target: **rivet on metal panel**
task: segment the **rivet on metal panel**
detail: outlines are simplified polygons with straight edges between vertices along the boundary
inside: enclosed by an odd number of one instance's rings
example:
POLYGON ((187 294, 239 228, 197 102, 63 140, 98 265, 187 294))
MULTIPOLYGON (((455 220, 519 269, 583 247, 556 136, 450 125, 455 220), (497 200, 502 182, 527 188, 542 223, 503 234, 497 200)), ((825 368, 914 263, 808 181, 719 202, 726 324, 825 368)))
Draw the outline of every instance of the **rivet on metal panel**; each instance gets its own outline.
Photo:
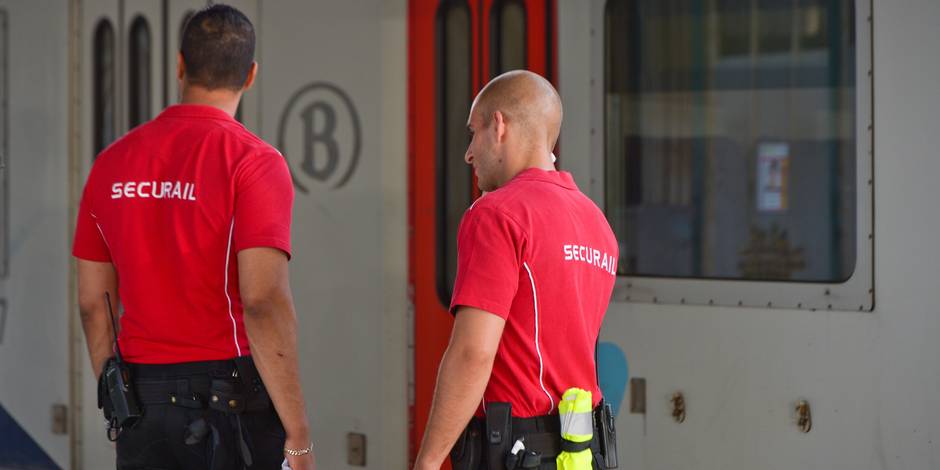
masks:
POLYGON ((873 239, 873 234, 868 234, 868 238, 869 240, 873 239))
POLYGON ((802 309, 802 303, 798 303, 797 306, 798 309, 802 309))
POLYGON ((796 406, 797 420, 797 424, 801 432, 808 433, 812 428, 812 418, 809 403, 805 400, 797 400, 796 406))
POLYGON ((685 298, 681 298, 680 301, 681 304, 685 304, 686 300, 685 298))
POLYGON ((826 288, 824 292, 824 295, 827 296, 831 295, 831 293, 830 289, 826 288))
POLYGON ((833 307, 832 304, 828 304, 827 308, 829 309, 827 310, 832 310, 833 307))
POLYGON ((714 299, 709 299, 709 305, 714 305, 714 299))
POLYGON ((631 300, 631 296, 626 296, 626 300, 629 301, 631 300))
POLYGON ((627 283, 627 286, 625 287, 629 288, 627 289, 632 288, 632 283, 627 283))
POLYGON ((743 302, 742 300, 738 300, 737 305, 739 306, 743 306, 743 302))
POLYGON ((658 303, 658 297, 653 297, 652 302, 654 303, 658 303))
POLYGON ((646 414, 646 383, 645 378, 631 378, 630 383, 630 413, 637 414, 646 414))
POLYGON ((678 423, 684 423, 686 416, 686 408, 683 393, 678 391, 673 394, 671 401, 673 406, 672 415, 673 419, 678 423))
POLYGON ((68 431, 68 409, 66 405, 62 404, 53 404, 51 408, 51 432, 55 435, 65 435, 68 431))
POLYGON ((347 433, 347 464, 354 466, 366 466, 366 435, 359 433, 347 433))
POLYGON ((773 305, 772 302, 768 302, 767 305, 768 308, 772 308, 773 305))

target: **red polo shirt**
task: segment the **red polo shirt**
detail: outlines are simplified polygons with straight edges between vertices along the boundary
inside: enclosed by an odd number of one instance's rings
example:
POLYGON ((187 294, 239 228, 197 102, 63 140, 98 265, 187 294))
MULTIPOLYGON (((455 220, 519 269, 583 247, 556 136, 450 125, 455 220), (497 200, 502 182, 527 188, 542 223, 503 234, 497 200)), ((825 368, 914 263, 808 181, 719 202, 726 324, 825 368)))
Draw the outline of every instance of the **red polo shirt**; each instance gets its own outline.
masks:
POLYGON ((119 343, 126 360, 139 363, 169 363, 225 359, 250 354, 238 286, 237 252, 250 247, 274 247, 290 254, 290 228, 293 191, 291 176, 282 155, 221 110, 210 106, 180 105, 168 107, 157 118, 134 129, 98 155, 85 187, 79 211, 72 255, 85 260, 113 263, 118 274, 120 300, 125 310, 121 317, 119 343))
POLYGON ((602 399, 595 372, 595 345, 615 280, 618 245, 605 216, 592 201, 580 192, 569 173, 529 169, 519 174, 503 187, 482 197, 464 214, 458 233, 458 267, 451 307, 453 313, 459 305, 478 308, 505 319, 506 323, 483 402, 499 401, 511 403, 514 417, 529 417, 556 413, 560 398, 567 388, 577 387, 591 391, 596 405, 602 399))

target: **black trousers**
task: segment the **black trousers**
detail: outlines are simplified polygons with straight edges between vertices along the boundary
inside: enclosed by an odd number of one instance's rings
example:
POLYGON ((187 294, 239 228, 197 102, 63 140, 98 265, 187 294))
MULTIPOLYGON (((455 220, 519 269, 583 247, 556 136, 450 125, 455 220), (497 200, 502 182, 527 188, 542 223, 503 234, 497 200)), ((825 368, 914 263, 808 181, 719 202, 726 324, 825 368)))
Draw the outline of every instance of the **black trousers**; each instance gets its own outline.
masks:
MULTIPOLYGON (((233 382, 235 367, 231 361, 212 361, 214 362, 155 365, 131 365, 131 372, 143 409, 143 416, 132 427, 123 429, 116 442, 117 470, 279 470, 284 459, 285 430, 259 379, 252 388, 262 392, 253 394, 252 407, 237 414, 207 407, 211 384, 218 380, 233 382), (153 393, 154 384, 172 384, 173 389, 182 392, 164 395, 156 385, 157 393, 153 393), (194 397, 194 400, 179 400, 175 397, 194 397)), ((257 376, 252 363, 244 367, 257 376)))
POLYGON ((117 470, 220 470, 224 469, 279 470, 284 457, 285 432, 273 407, 264 411, 244 413, 238 416, 209 409, 203 410, 190 409, 170 404, 146 405, 143 418, 132 428, 123 430, 117 441, 117 470), (199 441, 191 444, 186 443, 191 424, 202 418, 211 430, 199 441), (243 460, 240 448, 238 419, 252 458, 252 466, 247 466, 243 460))

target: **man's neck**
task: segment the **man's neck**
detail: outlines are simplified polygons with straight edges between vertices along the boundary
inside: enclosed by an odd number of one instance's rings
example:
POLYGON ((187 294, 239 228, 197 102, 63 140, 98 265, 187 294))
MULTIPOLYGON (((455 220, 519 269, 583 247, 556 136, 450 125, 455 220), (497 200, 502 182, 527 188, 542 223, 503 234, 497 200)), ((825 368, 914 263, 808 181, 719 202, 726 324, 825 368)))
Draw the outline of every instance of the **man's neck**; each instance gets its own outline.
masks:
POLYGON ((241 92, 237 92, 226 89, 222 89, 210 90, 202 87, 190 85, 184 88, 181 98, 181 104, 189 104, 210 106, 218 108, 226 112, 229 116, 234 117, 236 113, 241 96, 241 92))

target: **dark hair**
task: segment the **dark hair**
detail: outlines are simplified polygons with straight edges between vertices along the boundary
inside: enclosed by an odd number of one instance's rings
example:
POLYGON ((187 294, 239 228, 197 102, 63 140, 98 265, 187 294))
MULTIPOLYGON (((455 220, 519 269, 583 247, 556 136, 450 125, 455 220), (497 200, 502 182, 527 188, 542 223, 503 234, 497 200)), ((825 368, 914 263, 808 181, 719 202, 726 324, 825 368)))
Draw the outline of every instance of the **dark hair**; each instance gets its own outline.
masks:
POLYGON ((215 4, 194 13, 184 27, 180 49, 186 69, 186 82, 210 89, 226 88, 238 90, 244 85, 254 60, 255 38, 254 28, 250 21, 242 12, 228 5, 215 4))

